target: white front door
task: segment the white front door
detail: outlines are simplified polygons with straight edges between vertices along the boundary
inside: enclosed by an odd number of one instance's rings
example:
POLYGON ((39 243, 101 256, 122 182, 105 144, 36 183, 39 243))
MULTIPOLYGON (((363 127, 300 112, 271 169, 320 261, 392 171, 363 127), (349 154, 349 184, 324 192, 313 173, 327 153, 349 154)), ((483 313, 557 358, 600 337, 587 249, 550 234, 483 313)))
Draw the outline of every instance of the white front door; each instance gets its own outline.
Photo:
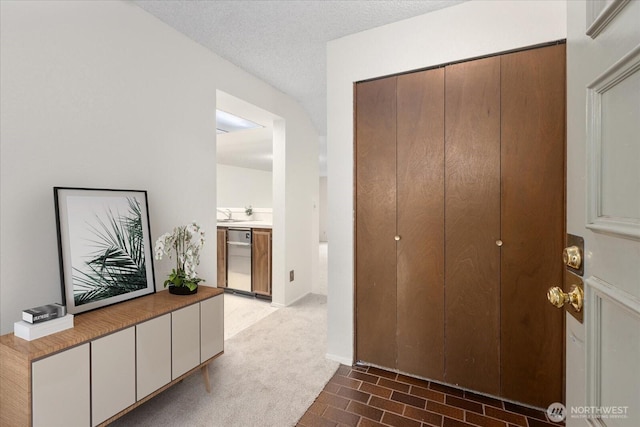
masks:
POLYGON ((584 264, 585 309, 583 325, 567 314, 566 321, 566 426, 640 426, 640 0, 567 0, 567 233, 585 237, 584 264))

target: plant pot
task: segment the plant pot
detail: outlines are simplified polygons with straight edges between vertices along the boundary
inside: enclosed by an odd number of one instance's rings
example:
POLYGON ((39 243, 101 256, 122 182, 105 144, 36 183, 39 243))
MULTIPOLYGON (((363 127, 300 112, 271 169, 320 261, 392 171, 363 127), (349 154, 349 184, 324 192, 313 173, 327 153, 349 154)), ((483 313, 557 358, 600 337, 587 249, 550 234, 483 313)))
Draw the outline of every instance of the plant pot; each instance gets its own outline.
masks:
POLYGON ((177 287, 173 285, 168 285, 169 293, 177 295, 191 295, 197 293, 198 288, 197 287, 193 290, 191 290, 186 286, 181 286, 177 287))

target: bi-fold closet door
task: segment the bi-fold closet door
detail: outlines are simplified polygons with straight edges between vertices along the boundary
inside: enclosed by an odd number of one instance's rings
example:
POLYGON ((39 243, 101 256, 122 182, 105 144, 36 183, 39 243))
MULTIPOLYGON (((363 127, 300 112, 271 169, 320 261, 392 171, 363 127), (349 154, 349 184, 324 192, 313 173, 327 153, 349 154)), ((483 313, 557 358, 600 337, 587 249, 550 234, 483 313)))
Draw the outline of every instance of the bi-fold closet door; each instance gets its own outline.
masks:
POLYGON ((562 281, 561 255, 564 236, 564 44, 460 63, 440 68, 364 82, 356 84, 355 204, 356 208, 356 360, 542 407, 562 399, 562 313, 545 302, 546 287, 562 281))
POLYGON ((435 379, 443 380, 444 358, 444 251, 444 127, 444 68, 388 78, 358 84, 356 94, 356 216, 356 312, 357 322, 356 345, 358 359, 374 365, 396 369, 435 379))

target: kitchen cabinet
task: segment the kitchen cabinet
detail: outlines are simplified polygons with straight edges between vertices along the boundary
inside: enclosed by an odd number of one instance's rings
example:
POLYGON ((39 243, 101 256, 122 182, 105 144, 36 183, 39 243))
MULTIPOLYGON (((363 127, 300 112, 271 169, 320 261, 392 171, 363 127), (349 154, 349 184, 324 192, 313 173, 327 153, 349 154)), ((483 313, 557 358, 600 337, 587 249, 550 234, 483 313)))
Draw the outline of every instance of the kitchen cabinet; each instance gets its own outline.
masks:
POLYGON ((227 232, 228 232, 227 228, 222 227, 218 227, 217 230, 217 287, 222 288, 227 287, 227 232))
POLYGON ((201 285, 195 295, 176 296, 163 291, 92 311, 75 317, 73 328, 31 341, 25 341, 10 333, 0 337, 0 425, 21 426, 65 425, 76 426, 107 425, 128 411, 140 405, 197 370, 202 370, 207 392, 210 388, 207 368, 210 362, 224 352, 223 327, 223 290, 201 285), (178 359, 173 376, 167 377, 167 372, 171 376, 172 358, 178 359))
POLYGON ((565 44, 550 46, 468 61, 423 71, 357 83, 355 93, 355 319, 356 361, 448 383, 539 407, 562 400, 563 363, 563 316, 545 301, 546 288, 563 280, 561 256, 564 240, 565 44))
POLYGON ((271 296, 272 253, 272 229, 262 229, 254 228, 252 231, 252 292, 265 296, 271 296))

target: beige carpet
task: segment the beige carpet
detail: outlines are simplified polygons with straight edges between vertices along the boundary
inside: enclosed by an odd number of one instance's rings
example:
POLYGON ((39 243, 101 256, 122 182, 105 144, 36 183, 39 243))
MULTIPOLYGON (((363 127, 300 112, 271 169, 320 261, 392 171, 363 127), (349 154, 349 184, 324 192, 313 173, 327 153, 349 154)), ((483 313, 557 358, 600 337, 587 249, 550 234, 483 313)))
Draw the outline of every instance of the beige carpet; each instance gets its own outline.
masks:
POLYGON ((258 322, 265 317, 278 310, 276 307, 272 307, 270 301, 229 293, 224 293, 224 339, 227 340, 243 330, 258 322))
POLYGON ((209 370, 212 387, 211 395, 206 393, 200 372, 189 377, 115 422, 112 426, 271 426, 276 427, 293 426, 305 412, 338 368, 338 363, 326 359, 326 296, 309 295, 294 305, 280 309, 225 341, 225 354, 212 363, 209 370))

